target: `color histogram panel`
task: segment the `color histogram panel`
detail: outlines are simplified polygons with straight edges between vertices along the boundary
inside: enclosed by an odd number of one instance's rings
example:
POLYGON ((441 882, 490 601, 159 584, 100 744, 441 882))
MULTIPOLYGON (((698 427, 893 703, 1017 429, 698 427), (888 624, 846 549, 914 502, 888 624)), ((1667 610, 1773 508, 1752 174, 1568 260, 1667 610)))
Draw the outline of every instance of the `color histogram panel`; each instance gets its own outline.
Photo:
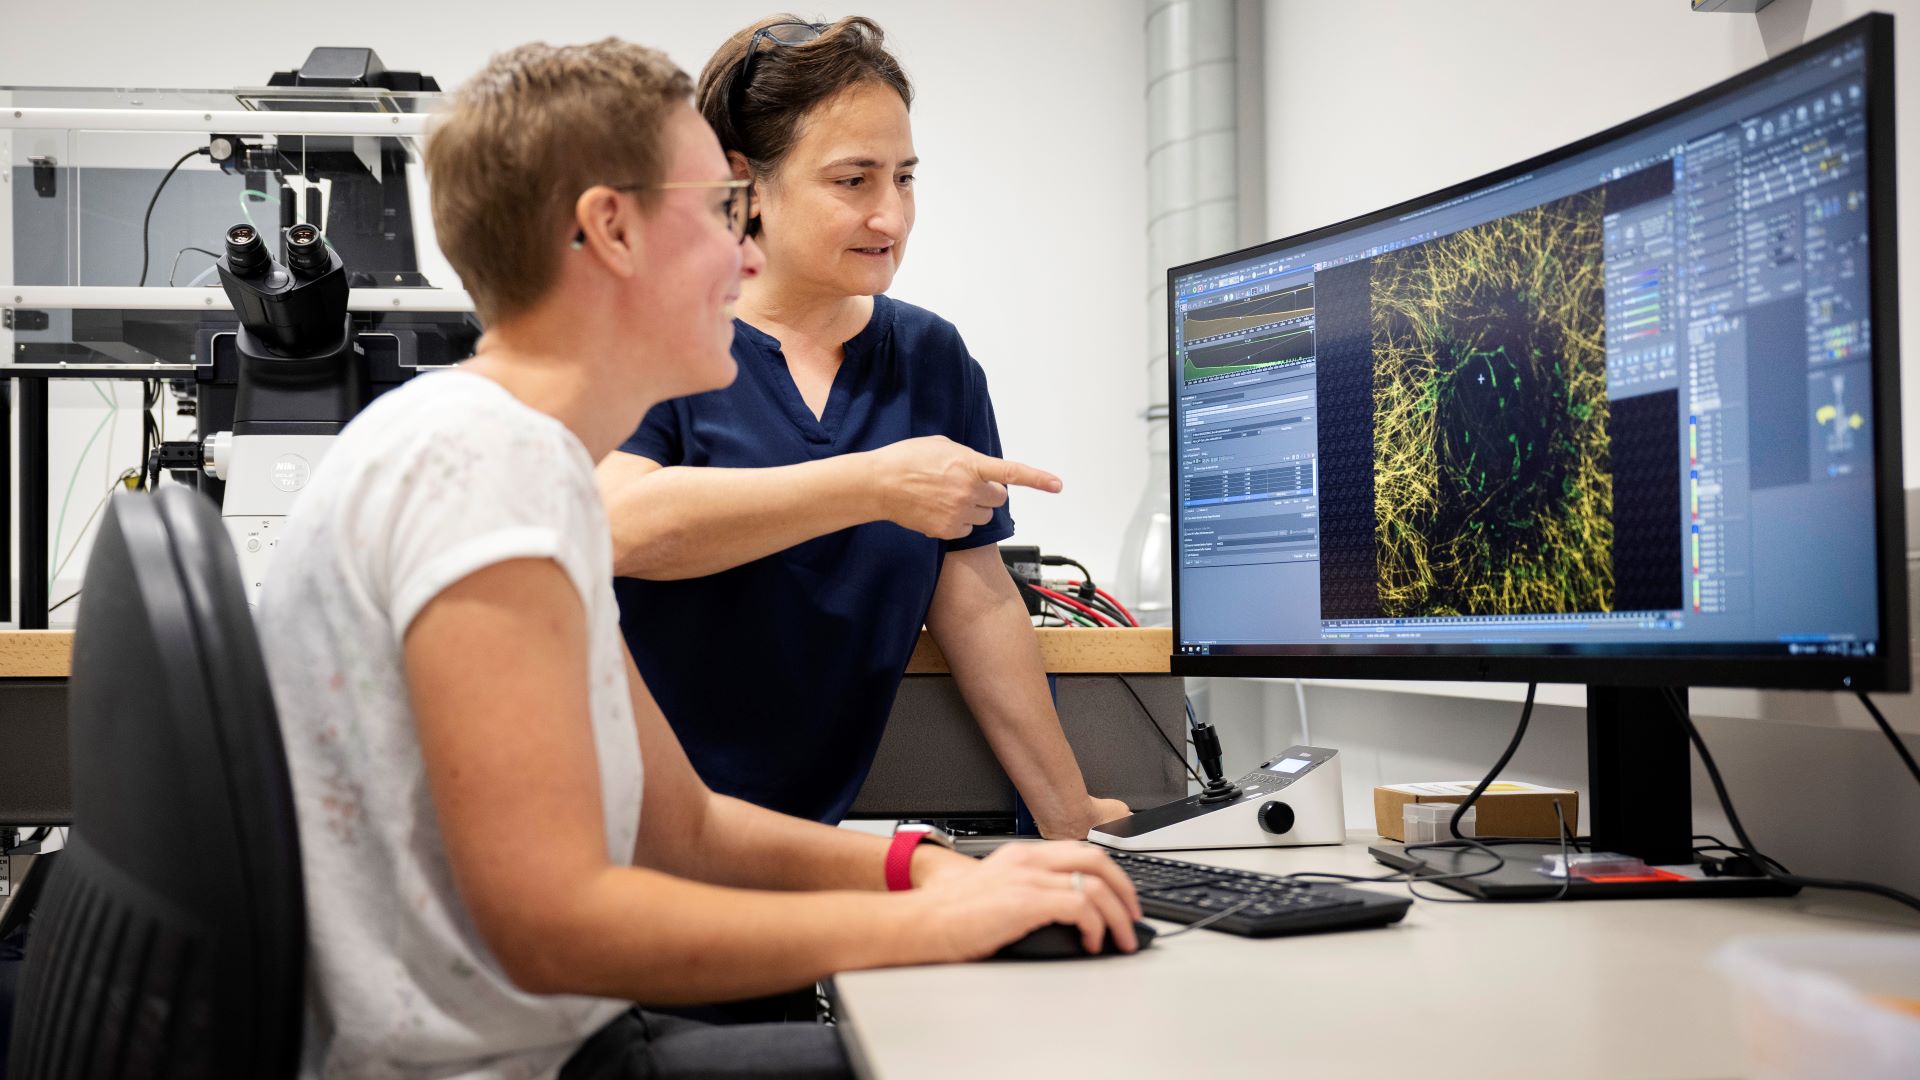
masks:
POLYGON ((1182 318, 1181 339, 1184 344, 1183 371, 1185 380, 1257 370, 1312 358, 1316 347, 1313 323, 1313 284, 1308 284, 1189 311, 1182 318))

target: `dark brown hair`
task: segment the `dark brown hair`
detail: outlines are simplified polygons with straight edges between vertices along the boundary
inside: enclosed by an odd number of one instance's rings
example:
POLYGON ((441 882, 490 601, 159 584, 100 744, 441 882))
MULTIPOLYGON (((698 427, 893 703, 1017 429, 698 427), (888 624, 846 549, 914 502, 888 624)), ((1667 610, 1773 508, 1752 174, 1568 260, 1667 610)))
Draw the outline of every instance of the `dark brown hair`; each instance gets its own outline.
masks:
POLYGON ((910 109, 913 87, 895 57, 886 49, 880 25, 863 16, 846 16, 823 29, 818 38, 793 45, 762 40, 744 94, 733 90, 756 31, 779 24, 809 22, 793 14, 769 16, 733 34, 711 57, 701 73, 696 94, 697 107, 717 135, 724 151, 742 153, 758 178, 775 170, 797 140, 801 123, 814 108, 850 87, 873 81, 893 88, 910 109))
MULTIPOLYGON (((553 284, 578 195, 597 184, 649 185, 661 182, 669 165, 665 126, 673 108, 690 100, 692 81, 660 51, 610 38, 591 44, 559 47, 533 42, 496 55, 454 94, 451 107, 432 124, 425 155, 437 241, 473 299, 482 322, 489 325, 531 307, 553 284)), ((657 200, 657 191, 638 195, 643 200, 657 200)))

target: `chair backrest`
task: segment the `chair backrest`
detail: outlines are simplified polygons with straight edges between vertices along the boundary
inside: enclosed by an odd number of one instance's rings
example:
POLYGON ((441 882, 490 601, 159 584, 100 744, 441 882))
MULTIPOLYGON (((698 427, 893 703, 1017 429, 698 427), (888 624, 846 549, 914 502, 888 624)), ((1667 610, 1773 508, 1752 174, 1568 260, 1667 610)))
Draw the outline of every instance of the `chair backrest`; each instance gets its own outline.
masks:
POLYGON ((269 683, 231 544, 210 502, 187 487, 170 487, 154 495, 116 494, 97 535, 83 582, 69 690, 74 825, 36 914, 23 976, 10 1059, 12 1080, 84 1078, 292 1077, 298 1066, 304 977, 305 913, 292 790, 269 683))

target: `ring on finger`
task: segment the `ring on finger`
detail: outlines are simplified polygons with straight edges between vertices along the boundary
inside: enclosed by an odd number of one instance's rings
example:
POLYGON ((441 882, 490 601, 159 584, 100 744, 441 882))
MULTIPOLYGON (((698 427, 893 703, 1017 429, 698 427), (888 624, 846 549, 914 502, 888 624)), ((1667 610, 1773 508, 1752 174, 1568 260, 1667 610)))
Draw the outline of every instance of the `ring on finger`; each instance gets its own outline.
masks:
POLYGON ((1070 876, 1070 888, 1077 893, 1084 893, 1084 876, 1082 872, 1078 871, 1073 871, 1070 876))

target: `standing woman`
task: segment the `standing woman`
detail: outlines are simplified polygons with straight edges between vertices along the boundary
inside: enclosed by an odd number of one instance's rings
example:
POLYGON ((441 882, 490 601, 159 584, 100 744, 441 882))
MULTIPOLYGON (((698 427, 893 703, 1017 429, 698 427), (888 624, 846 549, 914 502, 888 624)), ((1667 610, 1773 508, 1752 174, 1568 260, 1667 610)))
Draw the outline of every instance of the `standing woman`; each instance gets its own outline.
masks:
POLYGON ((922 624, 932 632, 966 701, 1045 836, 1071 839, 1129 811, 1120 801, 1091 797, 1055 714, 1030 619, 994 545, 1013 534, 1007 486, 1059 491, 1057 477, 1004 459, 983 372, 950 322, 885 295, 904 256, 915 217, 911 87, 874 21, 852 16, 826 26, 779 15, 735 33, 706 64, 695 97, 738 177, 754 181, 754 229, 766 266, 743 283, 732 348, 740 373, 732 387, 661 404, 598 472, 614 535, 616 587, 630 650, 701 775, 715 790, 802 817, 837 823, 863 784, 922 624))

